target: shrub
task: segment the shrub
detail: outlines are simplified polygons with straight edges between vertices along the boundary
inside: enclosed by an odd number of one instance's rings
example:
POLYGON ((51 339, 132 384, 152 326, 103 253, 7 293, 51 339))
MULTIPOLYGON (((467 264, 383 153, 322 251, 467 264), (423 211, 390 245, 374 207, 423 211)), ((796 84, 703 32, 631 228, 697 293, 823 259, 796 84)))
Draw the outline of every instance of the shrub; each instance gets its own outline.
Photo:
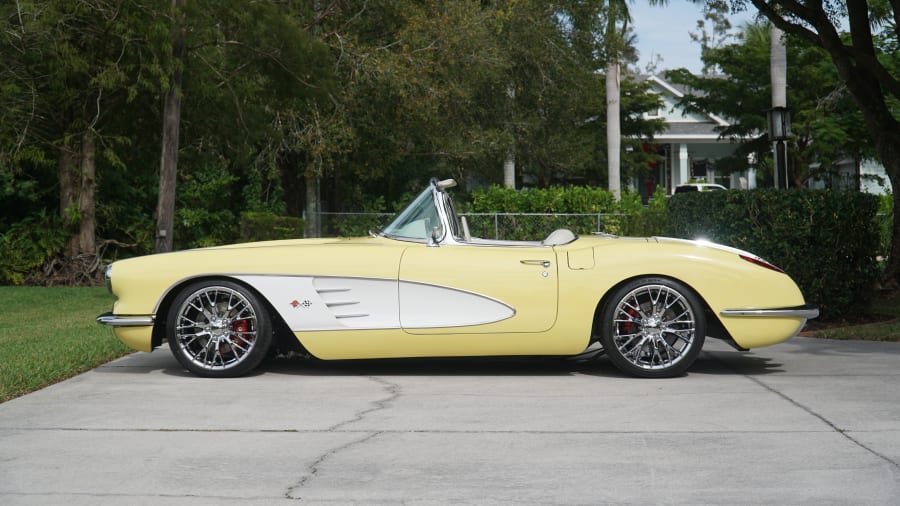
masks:
POLYGON ((240 242, 247 242, 300 238, 304 237, 304 220, 300 218, 278 215, 268 212, 243 212, 240 218, 240 242))
POLYGON ((495 214, 495 216, 467 216, 473 235, 481 237, 494 237, 513 240, 540 240, 557 228, 568 228, 579 234, 602 232, 624 235, 655 235, 665 231, 665 199, 663 191, 658 191, 653 204, 646 208, 642 205, 640 195, 626 191, 618 203, 607 189, 579 186, 561 188, 557 187, 517 191, 513 189, 492 186, 485 190, 475 190, 470 196, 469 202, 461 214, 495 214), (535 213, 545 214, 541 216, 529 216, 535 213))
POLYGON ((65 229, 58 216, 44 213, 26 218, 12 225, 7 231, 0 235, 0 284, 22 285, 30 273, 40 272, 42 266, 61 253, 65 245, 66 239, 65 229))
POLYGON ((690 239, 703 238, 752 252, 783 268, 798 284, 807 300, 820 305, 822 319, 840 319, 861 308, 868 302, 879 274, 879 268, 876 258, 880 243, 879 225, 876 219, 880 199, 872 195, 854 192, 816 191, 782 191, 767 189, 761 190, 677 194, 668 201, 669 231, 672 236, 690 239))

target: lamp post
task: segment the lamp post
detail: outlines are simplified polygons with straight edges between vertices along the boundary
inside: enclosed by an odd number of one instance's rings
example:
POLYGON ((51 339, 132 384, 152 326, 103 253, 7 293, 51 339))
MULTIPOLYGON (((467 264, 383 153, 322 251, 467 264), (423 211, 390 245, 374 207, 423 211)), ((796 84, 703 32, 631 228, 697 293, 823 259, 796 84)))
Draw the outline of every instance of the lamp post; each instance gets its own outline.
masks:
POLYGON ((790 112, 786 107, 780 106, 767 110, 768 128, 768 133, 770 140, 774 143, 775 159, 775 188, 786 189, 789 187, 789 183, 785 141, 790 138, 790 112))

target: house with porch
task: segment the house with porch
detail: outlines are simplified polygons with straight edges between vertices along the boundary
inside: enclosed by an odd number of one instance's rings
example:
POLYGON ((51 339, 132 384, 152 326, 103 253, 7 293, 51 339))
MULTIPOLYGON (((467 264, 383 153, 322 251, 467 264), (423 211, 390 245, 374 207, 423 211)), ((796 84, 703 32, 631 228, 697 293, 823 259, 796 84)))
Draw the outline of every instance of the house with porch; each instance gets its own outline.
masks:
POLYGON ((657 110, 645 115, 649 119, 664 119, 666 124, 666 131, 655 136, 656 149, 663 158, 656 166, 646 180, 636 185, 642 194, 650 192, 658 185, 664 188, 670 196, 676 186, 690 182, 717 183, 729 188, 747 189, 756 187, 756 173, 749 162, 747 170, 730 174, 716 173, 716 160, 732 155, 737 148, 737 144, 719 137, 718 129, 730 125, 726 120, 713 114, 690 113, 678 106, 678 101, 686 95, 679 87, 654 74, 639 77, 650 84, 650 91, 659 95, 662 104, 657 110))
MULTIPOLYGON (((638 78, 650 83, 650 91, 659 95, 662 104, 657 110, 646 115, 647 119, 665 119, 666 130, 654 138, 655 143, 653 147, 664 159, 651 170, 650 175, 643 181, 635 182, 636 189, 646 198, 652 195, 657 185, 663 187, 668 195, 672 194, 676 186, 689 182, 717 183, 731 189, 751 189, 757 187, 756 170, 752 160, 748 160, 745 170, 724 174, 716 171, 716 160, 732 155, 736 151, 738 144, 719 137, 718 129, 730 125, 726 120, 713 114, 693 113, 687 112, 676 104, 686 95, 683 89, 659 76, 647 75, 638 78)), ((883 167, 878 161, 845 159, 834 165, 830 180, 810 180, 809 188, 834 188, 863 191, 878 194, 891 190, 883 167)))

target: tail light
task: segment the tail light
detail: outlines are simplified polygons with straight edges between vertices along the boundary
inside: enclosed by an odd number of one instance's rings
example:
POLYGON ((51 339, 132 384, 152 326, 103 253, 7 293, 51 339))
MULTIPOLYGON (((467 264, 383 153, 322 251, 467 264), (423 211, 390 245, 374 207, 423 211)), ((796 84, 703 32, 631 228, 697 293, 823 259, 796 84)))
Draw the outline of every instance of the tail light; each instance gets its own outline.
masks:
POLYGON ((751 263, 774 271, 780 273, 785 273, 783 270, 764 260, 758 257, 747 255, 741 254, 740 258, 751 263))

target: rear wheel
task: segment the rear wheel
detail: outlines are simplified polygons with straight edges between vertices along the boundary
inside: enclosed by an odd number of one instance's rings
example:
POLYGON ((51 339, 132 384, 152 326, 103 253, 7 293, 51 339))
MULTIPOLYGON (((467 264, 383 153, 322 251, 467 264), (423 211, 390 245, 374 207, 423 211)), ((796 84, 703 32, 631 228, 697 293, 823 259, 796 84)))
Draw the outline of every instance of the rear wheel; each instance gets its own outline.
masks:
POLYGON ((267 354, 272 341, 270 317, 256 294, 239 284, 224 280, 198 282, 185 287, 174 300, 167 319, 168 341, 173 354, 185 368, 197 375, 207 377, 233 377, 245 374, 257 367, 267 354))
POLYGON ((600 337, 607 354, 615 366, 624 372, 641 377, 669 377, 683 374, 699 355, 705 338, 706 327, 703 307, 694 292, 679 282, 662 278, 642 278, 626 284, 615 291, 603 309, 601 315, 600 337))

